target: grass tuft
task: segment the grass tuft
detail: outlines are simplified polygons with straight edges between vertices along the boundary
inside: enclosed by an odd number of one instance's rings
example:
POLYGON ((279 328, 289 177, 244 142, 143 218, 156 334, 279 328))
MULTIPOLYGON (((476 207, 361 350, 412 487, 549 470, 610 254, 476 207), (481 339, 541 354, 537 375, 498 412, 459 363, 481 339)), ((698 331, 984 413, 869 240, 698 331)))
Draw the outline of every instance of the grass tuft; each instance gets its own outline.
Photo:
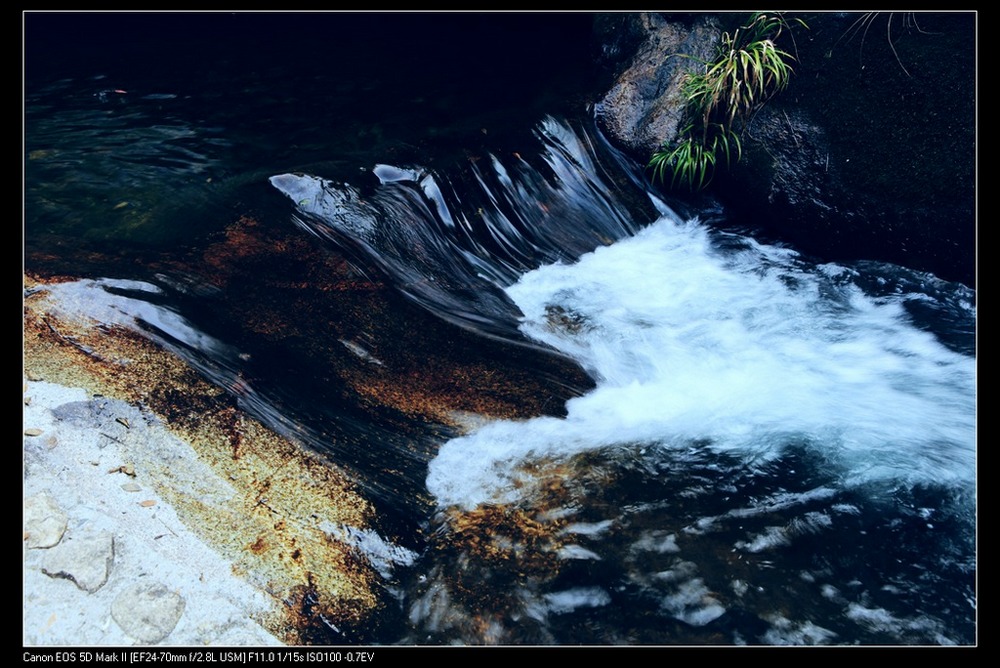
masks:
MULTIPOLYGON (((740 140, 733 127, 751 115, 771 97, 786 87, 793 73, 790 63, 795 57, 777 46, 776 39, 791 25, 782 13, 773 14, 758 12, 751 15, 747 23, 732 32, 723 32, 715 61, 703 62, 703 71, 686 75, 680 86, 691 120, 671 145, 665 145, 652 156, 648 165, 654 177, 665 183, 669 171, 671 187, 683 186, 692 190, 700 190, 708 185, 721 158, 728 165, 733 154, 740 160, 742 150, 740 140)), ((807 27, 801 19, 793 19, 796 24, 807 27)))

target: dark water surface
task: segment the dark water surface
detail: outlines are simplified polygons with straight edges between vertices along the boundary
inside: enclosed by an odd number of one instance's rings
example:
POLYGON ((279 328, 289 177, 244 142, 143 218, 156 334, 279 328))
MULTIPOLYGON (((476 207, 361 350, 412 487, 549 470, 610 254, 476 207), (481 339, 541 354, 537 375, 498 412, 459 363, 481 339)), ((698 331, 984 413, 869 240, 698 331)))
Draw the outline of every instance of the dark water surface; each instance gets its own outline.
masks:
POLYGON ((530 127, 541 114, 569 110, 582 98, 588 51, 587 17, 570 15, 330 14, 27 14, 25 23, 27 226, 29 244, 46 233, 64 233, 93 242, 176 243, 219 223, 224 207, 269 175, 314 166, 330 177, 356 177, 376 160, 454 159, 467 151, 480 151, 530 127))
MULTIPOLYGON (((155 338, 174 347, 221 387, 250 372, 258 390, 240 400, 266 423, 322 449, 349 469, 387 513, 384 535, 414 556, 384 573, 399 602, 396 619, 362 642, 422 644, 701 644, 968 645, 976 642, 976 435, 975 294, 966 287, 897 266, 874 263, 836 265, 705 224, 718 210, 691 219, 645 191, 639 170, 612 150, 592 128, 587 107, 598 85, 590 71, 589 16, 568 14, 496 15, 28 14, 25 21, 25 269, 94 279, 155 338), (487 362, 533 374, 559 398, 538 417, 495 421, 463 436, 366 404, 317 371, 335 353, 383 370, 401 366, 364 321, 350 327, 325 310, 310 336, 281 348, 254 337, 224 304, 256 302, 271 321, 299 322, 302 310, 246 283, 210 284, 211 269, 192 264, 228 225, 245 214, 288 243, 345 254, 358 272, 393 286, 380 317, 398 328, 400 342, 431 323, 458 347, 480 350, 487 362)), ((301 262, 262 264, 295 282, 324 268, 315 255, 303 253, 301 262)))

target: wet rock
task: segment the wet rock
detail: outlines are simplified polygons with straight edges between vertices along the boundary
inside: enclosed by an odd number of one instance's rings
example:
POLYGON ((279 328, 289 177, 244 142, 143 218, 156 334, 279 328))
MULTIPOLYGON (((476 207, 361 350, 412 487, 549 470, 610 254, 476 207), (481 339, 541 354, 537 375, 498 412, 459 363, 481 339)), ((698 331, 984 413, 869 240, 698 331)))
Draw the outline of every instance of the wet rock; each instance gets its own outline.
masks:
MULTIPOLYGON (((975 14, 971 12, 939 13, 847 13, 793 14, 807 22, 808 29, 796 23, 781 35, 778 46, 792 54, 794 74, 787 88, 735 129, 742 139, 742 159, 730 169, 717 172, 710 189, 740 226, 750 226, 766 236, 794 244, 801 251, 835 261, 876 260, 896 263, 975 286, 975 14), (851 41, 852 31, 867 24, 870 38, 851 41)), ((712 57, 722 29, 735 30, 743 15, 636 14, 599 16, 594 25, 604 67, 613 71, 613 81, 595 110, 598 123, 610 140, 643 164, 661 145, 675 139, 685 111, 679 85, 685 71, 698 67, 698 58, 712 57)))
POLYGON ((696 69, 700 62, 711 57, 718 41, 719 26, 711 16, 702 16, 689 23, 669 20, 658 13, 625 15, 614 19, 626 23, 618 33, 631 36, 626 46, 615 46, 612 50, 619 58, 634 50, 634 55, 596 108, 596 118, 600 128, 615 143, 645 159, 662 144, 677 136, 680 124, 685 122, 685 105, 680 86, 685 74, 696 69))
POLYGON ((861 53, 859 44, 840 40, 860 14, 808 16, 809 30, 795 30, 797 60, 790 86, 766 105, 743 132, 743 160, 718 180, 715 189, 726 205, 743 218, 760 218, 764 230, 796 245, 801 250, 835 260, 874 259, 900 264, 975 286, 975 112, 974 17, 970 14, 921 14, 918 20, 920 28, 903 28, 900 17, 889 13, 871 18, 875 23, 861 53))
POLYGON ((114 538, 108 531, 84 531, 75 535, 69 535, 47 554, 42 566, 42 572, 51 577, 69 579, 82 590, 92 593, 101 588, 107 581, 114 559, 114 538))
POLYGON ((111 611, 113 618, 126 634, 142 642, 152 644, 160 642, 172 632, 184 611, 185 601, 179 594, 158 583, 145 583, 131 586, 120 594, 112 604, 111 611))
POLYGON ((24 500, 23 508, 24 514, 23 521, 25 545, 29 548, 49 548, 58 544, 66 531, 67 523, 67 515, 58 505, 56 501, 47 493, 41 493, 24 500))

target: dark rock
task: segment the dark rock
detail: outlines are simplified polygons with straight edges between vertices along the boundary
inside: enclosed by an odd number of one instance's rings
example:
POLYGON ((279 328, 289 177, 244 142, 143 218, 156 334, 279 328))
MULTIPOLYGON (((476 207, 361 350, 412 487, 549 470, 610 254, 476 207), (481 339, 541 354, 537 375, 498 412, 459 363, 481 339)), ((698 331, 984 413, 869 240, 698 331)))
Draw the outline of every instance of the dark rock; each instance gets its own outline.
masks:
MULTIPOLYGON (((783 34, 778 45, 796 56, 791 83, 740 128, 744 152, 742 161, 727 172, 721 170, 709 188, 740 227, 749 227, 770 240, 791 242, 802 251, 836 262, 864 259, 893 262, 975 287, 976 17, 975 13, 882 13, 801 14, 809 29, 795 25, 783 34)), ((609 139, 639 160, 645 162, 662 143, 675 138, 683 103, 677 87, 682 73, 669 57, 677 52, 709 54, 723 27, 742 17, 735 15, 679 17, 641 14, 619 19, 628 27, 605 48, 603 67, 613 54, 625 58, 639 28, 645 25, 645 36, 598 107, 598 118, 609 139)), ((601 22, 595 21, 595 33, 602 38, 601 22)))
POLYGON ((598 125, 610 140, 643 162, 664 142, 675 137, 685 121, 685 104, 680 91, 680 83, 686 73, 694 70, 700 61, 712 57, 717 43, 719 28, 717 22, 707 15, 689 25, 669 22, 658 14, 624 15, 622 36, 613 39, 606 55, 618 54, 623 57, 633 50, 631 46, 639 35, 643 36, 625 68, 595 109, 598 125))
MULTIPOLYGON (((744 131, 744 160, 715 184, 718 195, 739 217, 754 215, 760 228, 808 252, 835 260, 872 259, 896 263, 970 285, 975 285, 975 23, 973 14, 872 15, 866 20, 872 24, 864 44, 851 28, 862 14, 807 16, 810 30, 796 32, 799 64, 791 84, 748 123, 744 131)), ((853 30, 864 30, 865 22, 853 30)))

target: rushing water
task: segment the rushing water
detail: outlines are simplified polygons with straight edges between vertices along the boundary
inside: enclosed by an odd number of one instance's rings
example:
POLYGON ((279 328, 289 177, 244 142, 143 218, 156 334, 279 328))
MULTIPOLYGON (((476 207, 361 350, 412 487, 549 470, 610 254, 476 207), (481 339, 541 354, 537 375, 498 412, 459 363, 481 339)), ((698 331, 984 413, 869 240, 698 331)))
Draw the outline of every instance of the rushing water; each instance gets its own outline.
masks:
MULTIPOLYGON (((308 362, 240 389, 243 404, 268 424, 317 448, 348 444, 332 451, 378 500, 393 498, 400 515, 423 535, 384 576, 399 598, 403 619, 381 643, 632 644, 973 644, 976 639, 976 312, 971 289, 902 267, 877 263, 832 264, 711 224, 718 211, 682 215, 644 189, 640 171, 609 147, 587 121, 523 112, 506 120, 531 139, 457 159, 452 144, 412 138, 374 101, 354 109, 343 98, 364 98, 377 68, 351 78, 298 52, 229 82, 239 62, 226 55, 204 79, 189 81, 191 70, 118 80, 94 65, 58 78, 31 79, 26 102, 26 247, 31 258, 67 256, 60 269, 86 257, 71 245, 197 244, 204 228, 220 228, 230 208, 253 205, 271 225, 294 225, 299 234, 348 255, 361 272, 381 275, 411 303, 466 336, 573 358, 590 374, 597 386, 566 403, 564 416, 490 422, 458 437, 374 417, 307 375, 308 362), (397 136, 429 146, 392 155, 397 136), (362 149, 358 127, 379 130, 362 149), (315 138, 321 120, 334 138, 315 138), (367 111, 383 120, 364 127, 367 111)), ((104 322, 132 325, 183 355, 212 381, 232 390, 247 358, 218 324, 205 331, 203 312, 226 295, 191 290, 184 276, 136 265, 109 264, 67 288, 104 322)), ((429 117, 422 91, 398 88, 394 99, 414 102, 410 123, 429 117)), ((434 123, 478 127, 483 107, 465 101, 466 118, 434 123)), ((368 355, 356 341, 332 341, 330 346, 368 355)), ((363 48, 356 38, 340 54, 363 48)))
POLYGON ((396 280, 404 293, 459 325, 497 336, 515 315, 521 334, 579 360, 597 381, 596 389, 567 403, 568 416, 494 422, 443 444, 428 466, 427 487, 440 508, 435 536, 458 534, 464 512, 484 522, 504 560, 523 560, 524 577, 498 576, 496 555, 475 547, 433 550, 412 584, 409 641, 523 643, 967 643, 974 636, 975 412, 974 305, 970 289, 900 267, 873 263, 837 265, 802 258, 796 252, 680 218, 661 202, 659 219, 629 224, 601 176, 595 146, 552 118, 541 125, 547 165, 574 166, 572 179, 556 168, 543 195, 529 187, 543 177, 525 164, 515 170, 494 162, 498 180, 475 179, 491 200, 513 206, 518 222, 555 200, 560 214, 523 234, 498 207, 474 210, 487 223, 475 239, 501 240, 491 248, 468 241, 470 211, 450 208, 439 183, 420 170, 387 170, 390 192, 404 183, 424 201, 420 243, 371 197, 360 212, 353 188, 308 176, 278 175, 271 182, 298 204, 300 225, 345 244, 352 243, 396 280), (585 240, 596 230, 608 245, 578 256, 547 257, 550 239, 575 231, 585 240), (471 579, 497 582, 503 593, 470 593, 471 579), (526 523, 548 536, 544 544, 525 539, 526 523), (513 257, 532 258, 537 269, 513 263, 513 257), (481 297, 501 287, 508 300, 481 297))

